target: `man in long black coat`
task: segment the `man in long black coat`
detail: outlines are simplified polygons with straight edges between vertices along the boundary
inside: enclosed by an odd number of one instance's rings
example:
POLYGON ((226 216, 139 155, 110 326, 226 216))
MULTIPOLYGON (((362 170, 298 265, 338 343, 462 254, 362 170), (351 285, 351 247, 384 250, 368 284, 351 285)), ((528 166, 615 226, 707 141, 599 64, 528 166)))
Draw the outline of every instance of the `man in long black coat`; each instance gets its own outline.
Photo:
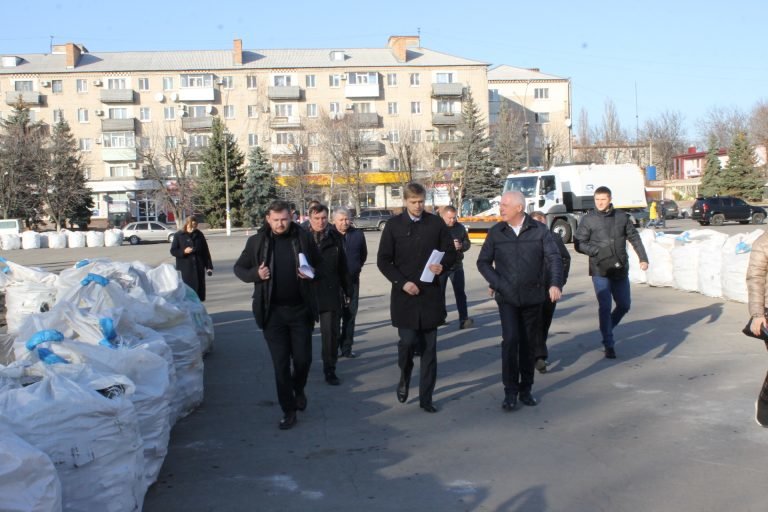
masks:
POLYGON ((377 266, 384 276, 392 283, 390 308, 392 324, 399 331, 398 362, 401 373, 397 389, 397 398, 402 404, 407 401, 415 347, 422 347, 420 370, 419 400, 421 408, 427 412, 438 412, 432 401, 437 372, 436 349, 437 327, 444 322, 446 315, 445 305, 437 276, 446 268, 452 267, 456 258, 456 253, 450 232, 441 218, 424 210, 426 194, 424 187, 417 183, 409 183, 404 188, 405 211, 387 221, 381 237, 377 258, 377 266), (434 249, 445 253, 440 263, 430 265, 430 270, 436 275, 428 282, 421 281, 421 275, 434 249))

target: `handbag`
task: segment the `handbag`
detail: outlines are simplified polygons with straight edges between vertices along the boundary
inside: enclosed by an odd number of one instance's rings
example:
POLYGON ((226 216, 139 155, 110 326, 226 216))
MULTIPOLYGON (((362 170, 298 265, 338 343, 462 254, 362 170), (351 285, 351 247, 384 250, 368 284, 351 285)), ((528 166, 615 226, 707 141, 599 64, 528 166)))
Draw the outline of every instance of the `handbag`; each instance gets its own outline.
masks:
POLYGON ((753 319, 750 317, 745 327, 742 329, 742 333, 749 337, 759 339, 763 341, 768 345, 768 333, 765 327, 761 328, 761 332, 759 335, 755 335, 751 330, 751 324, 753 319))
MULTIPOLYGON (((617 254, 615 248, 615 238, 611 237, 609 245, 600 248, 596 257, 596 265, 601 274, 609 277, 617 273, 622 271, 625 266, 617 254)), ((618 221, 616 215, 614 213, 614 232, 618 221)))

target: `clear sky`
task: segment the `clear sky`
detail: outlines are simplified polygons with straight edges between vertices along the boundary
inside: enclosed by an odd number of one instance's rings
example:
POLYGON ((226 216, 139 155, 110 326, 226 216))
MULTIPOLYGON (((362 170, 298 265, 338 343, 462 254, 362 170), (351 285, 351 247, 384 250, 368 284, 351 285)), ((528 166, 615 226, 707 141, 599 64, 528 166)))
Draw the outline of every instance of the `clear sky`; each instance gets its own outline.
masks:
POLYGON ((767 47, 765 39, 768 4, 765 0, 644 0, 582 1, 564 0, 404 1, 338 0, 292 1, 228 0, 146 1, 41 0, 27 4, 21 16, 5 19, 0 34, 0 53, 48 53, 51 35, 55 44, 70 41, 84 44, 91 52, 108 51, 189 49, 230 49, 233 38, 242 38, 244 49, 384 47, 389 36, 415 34, 420 29, 423 47, 489 63, 540 68, 542 72, 572 79, 574 122, 583 108, 588 112, 591 126, 599 124, 607 98, 613 101, 628 135, 634 136, 636 124, 665 111, 679 111, 684 116, 688 139, 699 140, 698 123, 712 107, 737 108, 748 113, 757 101, 768 99, 767 47))

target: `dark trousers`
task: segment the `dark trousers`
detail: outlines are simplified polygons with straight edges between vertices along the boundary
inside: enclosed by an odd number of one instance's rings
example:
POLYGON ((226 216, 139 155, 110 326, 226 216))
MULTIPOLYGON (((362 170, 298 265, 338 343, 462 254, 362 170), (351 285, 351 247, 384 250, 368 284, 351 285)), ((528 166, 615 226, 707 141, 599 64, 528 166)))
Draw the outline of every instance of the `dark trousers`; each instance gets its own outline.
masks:
POLYGON ((323 365, 324 373, 334 372, 338 357, 339 319, 340 315, 338 311, 327 311, 319 313, 320 321, 320 329, 322 345, 321 354, 323 365))
POLYGON ((613 329, 618 325, 625 314, 629 311, 631 304, 630 285, 628 276, 613 278, 598 276, 592 276, 593 284, 598 303, 599 325, 603 340, 602 341, 605 347, 613 347, 615 343, 613 333, 613 329), (616 306, 612 309, 613 300, 616 306))
POLYGON ((420 366, 419 399, 421 406, 432 405, 432 395, 436 384, 437 370, 436 348, 437 328, 417 330, 413 329, 398 328, 399 341, 398 346, 398 364, 402 373, 409 379, 413 368, 414 349, 418 346, 422 347, 420 366))
POLYGON ((552 302, 547 295, 546 301, 542 305, 541 336, 535 350, 535 359, 548 359, 548 353, 547 342, 549 329, 550 329, 556 307, 556 302, 552 302))
POLYGON ((542 308, 540 304, 531 306, 516 306, 506 303, 499 303, 499 310, 502 328, 502 378, 506 395, 513 395, 518 393, 531 391, 534 379, 534 352, 541 335, 541 324, 542 308))
POLYGON ((295 395, 303 392, 309 372, 312 358, 311 340, 313 327, 312 319, 306 307, 302 305, 296 306, 272 306, 269 317, 263 331, 270 353, 274 368, 278 400, 284 413, 296 410, 295 395))
POLYGON ((339 339, 339 345, 342 353, 351 351, 354 341, 354 333, 356 316, 358 311, 359 299, 359 292, 360 286, 359 281, 354 283, 350 299, 350 303, 342 310, 341 319, 341 333, 339 339))
MULTIPOLYGON (((763 402, 767 404, 768 404, 768 374, 766 374, 766 378, 765 379, 759 395, 759 399, 763 402)), ((766 342, 766 347, 768 350, 768 342, 766 342)))
POLYGON ((449 271, 439 274, 439 280, 443 296, 444 303, 446 298, 447 283, 450 278, 455 297, 460 323, 468 318, 467 297, 465 291, 465 276, 463 266, 449 271))

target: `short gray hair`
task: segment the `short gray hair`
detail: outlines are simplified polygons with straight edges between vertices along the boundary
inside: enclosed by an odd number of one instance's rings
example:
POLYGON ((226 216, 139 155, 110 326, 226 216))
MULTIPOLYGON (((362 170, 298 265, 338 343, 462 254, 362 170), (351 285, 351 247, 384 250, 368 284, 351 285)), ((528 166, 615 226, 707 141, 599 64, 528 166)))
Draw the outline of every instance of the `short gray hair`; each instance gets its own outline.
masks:
POLYGON ((337 215, 344 215, 348 217, 349 218, 351 217, 349 209, 340 206, 340 207, 335 208, 333 212, 333 218, 335 219, 337 215))

